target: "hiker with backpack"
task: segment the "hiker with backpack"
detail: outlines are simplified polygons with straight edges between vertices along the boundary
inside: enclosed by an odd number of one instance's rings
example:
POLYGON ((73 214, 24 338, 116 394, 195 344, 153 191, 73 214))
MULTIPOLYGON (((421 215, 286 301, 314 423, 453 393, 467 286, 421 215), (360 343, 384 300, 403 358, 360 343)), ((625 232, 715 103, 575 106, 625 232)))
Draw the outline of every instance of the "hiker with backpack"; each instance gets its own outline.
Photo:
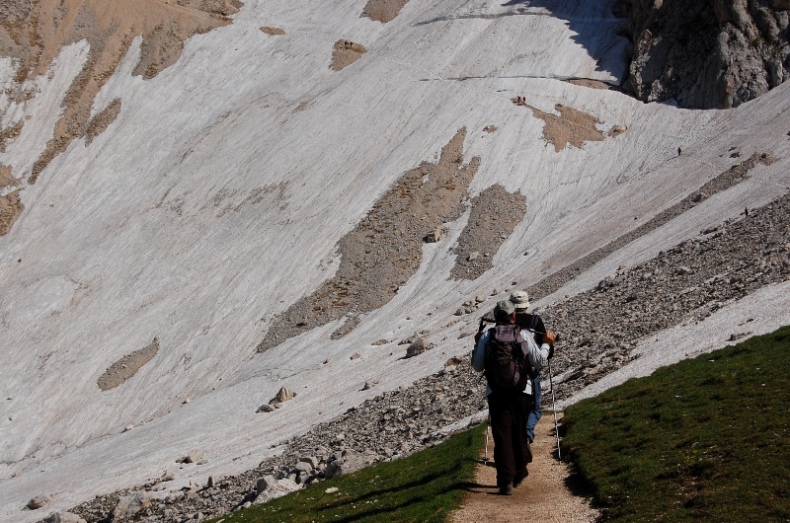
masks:
MULTIPOLYGON (((543 320, 536 314, 531 314, 527 312, 530 306, 528 295, 526 291, 515 291, 510 296, 510 300, 514 305, 516 313, 516 323, 522 330, 522 334, 532 336, 538 346, 542 345, 546 339, 547 333, 543 320)), ((535 437, 535 428, 542 415, 540 369, 534 370, 531 376, 533 401, 533 406, 528 415, 526 427, 529 440, 533 444, 535 437)), ((547 359, 552 358, 554 350, 552 338, 547 359)))
POLYGON ((497 486, 501 494, 507 495, 527 477, 527 465, 532 459, 526 428, 527 418, 533 407, 531 376, 533 369, 539 370, 547 364, 550 347, 554 341, 554 333, 546 333, 542 347, 538 347, 531 335, 524 335, 520 326, 516 324, 516 312, 514 304, 507 299, 497 303, 494 313, 495 326, 484 333, 478 340, 472 355, 472 368, 478 372, 484 372, 488 383, 487 395, 494 445, 494 459, 497 472, 497 486))

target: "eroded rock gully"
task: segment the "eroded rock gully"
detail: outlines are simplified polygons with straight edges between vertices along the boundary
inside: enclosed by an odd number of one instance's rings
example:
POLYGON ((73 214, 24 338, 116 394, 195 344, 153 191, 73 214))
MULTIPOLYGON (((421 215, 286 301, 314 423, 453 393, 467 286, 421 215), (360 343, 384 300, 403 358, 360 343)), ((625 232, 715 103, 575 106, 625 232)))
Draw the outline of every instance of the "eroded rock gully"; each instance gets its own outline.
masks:
POLYGON ((263 352, 287 339, 332 321, 347 317, 345 324, 336 331, 335 338, 345 335, 358 322, 358 315, 382 307, 394 297, 398 290, 419 268, 425 235, 460 217, 464 210, 468 187, 478 168, 480 161, 478 157, 472 158, 468 164, 463 165, 463 144, 467 129, 461 128, 442 150, 439 161, 435 163, 424 162, 406 173, 378 200, 365 218, 350 232, 341 239, 338 246, 341 261, 335 276, 324 283, 312 294, 298 301, 271 321, 269 331, 257 347, 257 352, 263 352))

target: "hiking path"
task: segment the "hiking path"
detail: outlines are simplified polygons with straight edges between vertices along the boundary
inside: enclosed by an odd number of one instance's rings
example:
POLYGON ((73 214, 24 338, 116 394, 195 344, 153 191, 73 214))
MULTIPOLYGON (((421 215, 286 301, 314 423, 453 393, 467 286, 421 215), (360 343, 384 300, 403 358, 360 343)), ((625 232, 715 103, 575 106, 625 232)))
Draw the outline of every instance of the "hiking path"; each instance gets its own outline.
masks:
MULTIPOLYGON (((496 472, 493 466, 493 439, 489 436, 488 457, 491 463, 478 465, 475 478, 476 486, 470 489, 460 508, 452 513, 448 519, 450 523, 522 523, 526 521, 539 521, 543 523, 594 523, 599 513, 591 507, 589 500, 573 494, 565 483, 570 474, 568 465, 556 460, 556 439, 552 412, 545 412, 536 428, 536 439, 532 446, 533 461, 528 468, 530 474, 519 487, 513 490, 510 496, 499 495, 496 486, 496 472)), ((482 459, 485 454, 484 447, 480 453, 482 459)))

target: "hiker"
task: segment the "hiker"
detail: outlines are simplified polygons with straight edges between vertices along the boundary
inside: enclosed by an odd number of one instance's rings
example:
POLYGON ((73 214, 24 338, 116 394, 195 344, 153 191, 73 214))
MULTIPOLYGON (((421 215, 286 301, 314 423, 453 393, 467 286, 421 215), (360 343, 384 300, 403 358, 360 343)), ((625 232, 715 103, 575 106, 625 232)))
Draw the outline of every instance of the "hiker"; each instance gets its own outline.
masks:
MULTIPOLYGON (((539 347, 543 345, 547 334, 552 334, 552 341, 549 345, 549 352, 547 358, 551 358, 554 352, 553 341, 553 333, 547 333, 543 320, 536 314, 531 314, 527 312, 530 306, 528 295, 526 291, 515 291, 510 296, 510 300, 514 305, 516 313, 516 322, 522 330, 522 335, 531 335, 539 347)), ((527 436, 532 444, 535 438, 535 428, 542 415, 540 369, 533 369, 531 377, 533 401, 533 407, 527 418, 527 436)))
POLYGON ((480 337, 472 354, 472 368, 478 372, 486 372, 488 386, 486 391, 494 443, 494 459, 497 472, 497 486, 501 494, 507 495, 527 477, 527 464, 533 460, 526 431, 526 422, 533 403, 530 375, 530 368, 540 369, 547 364, 547 358, 554 335, 548 332, 543 348, 538 348, 531 336, 524 337, 521 329, 516 323, 515 306, 510 300, 499 301, 494 310, 495 326, 480 337), (505 380, 499 370, 502 366, 493 364, 506 360, 494 358, 494 354, 503 354, 502 346, 512 350, 511 373, 505 380))

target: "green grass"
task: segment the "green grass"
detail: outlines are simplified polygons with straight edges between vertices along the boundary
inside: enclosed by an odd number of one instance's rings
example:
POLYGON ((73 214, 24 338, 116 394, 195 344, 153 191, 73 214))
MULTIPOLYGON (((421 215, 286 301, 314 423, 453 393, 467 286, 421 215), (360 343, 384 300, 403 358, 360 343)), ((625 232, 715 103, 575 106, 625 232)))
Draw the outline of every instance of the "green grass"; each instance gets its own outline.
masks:
POLYGON ((771 334, 750 339, 741 344, 658 370, 650 377, 632 380, 597 397, 579 403, 566 410, 564 445, 577 473, 602 508, 604 521, 688 522, 697 521, 734 522, 790 522, 790 327, 785 327, 771 334))
POLYGON ((402 459, 378 464, 348 476, 322 482, 264 504, 211 520, 215 522, 223 519, 225 523, 304 522, 443 522, 450 511, 458 506, 464 493, 473 485, 474 471, 484 439, 484 424, 457 435, 442 444, 402 459), (340 491, 329 495, 324 491, 331 487, 337 487, 340 491))

